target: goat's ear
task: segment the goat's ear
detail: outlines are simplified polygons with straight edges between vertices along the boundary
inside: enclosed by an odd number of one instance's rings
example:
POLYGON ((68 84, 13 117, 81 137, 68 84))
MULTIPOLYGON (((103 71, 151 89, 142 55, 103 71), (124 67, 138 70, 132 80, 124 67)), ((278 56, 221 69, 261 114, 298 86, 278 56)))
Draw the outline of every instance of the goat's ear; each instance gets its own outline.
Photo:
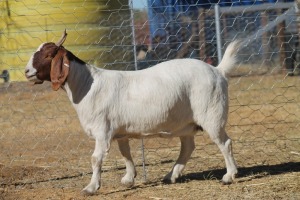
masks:
POLYGON ((52 89, 56 91, 57 90, 58 90, 65 81, 68 75, 69 71, 69 66, 70 62, 68 58, 67 57, 67 52, 64 48, 60 48, 57 53, 55 57, 52 60, 51 65, 51 69, 50 76, 52 85, 52 89))

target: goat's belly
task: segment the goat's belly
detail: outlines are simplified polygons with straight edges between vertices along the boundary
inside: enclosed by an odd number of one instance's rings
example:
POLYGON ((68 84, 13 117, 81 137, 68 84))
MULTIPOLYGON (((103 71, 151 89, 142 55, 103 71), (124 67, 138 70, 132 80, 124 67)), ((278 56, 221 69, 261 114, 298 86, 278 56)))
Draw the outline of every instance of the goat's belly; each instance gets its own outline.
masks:
POLYGON ((143 138, 156 138, 154 137, 167 138, 177 137, 186 136, 191 136, 195 135, 198 131, 203 131, 202 127, 198 126, 195 124, 189 124, 180 129, 171 131, 166 131, 148 132, 134 133, 126 132, 116 133, 114 137, 114 139, 130 138, 134 138, 138 139, 143 138))
POLYGON ((154 138, 158 137, 163 138, 167 138, 176 137, 172 132, 168 132, 162 131, 161 132, 153 133, 120 133, 122 134, 117 133, 114 137, 114 139, 131 138, 139 139, 144 138, 154 138))

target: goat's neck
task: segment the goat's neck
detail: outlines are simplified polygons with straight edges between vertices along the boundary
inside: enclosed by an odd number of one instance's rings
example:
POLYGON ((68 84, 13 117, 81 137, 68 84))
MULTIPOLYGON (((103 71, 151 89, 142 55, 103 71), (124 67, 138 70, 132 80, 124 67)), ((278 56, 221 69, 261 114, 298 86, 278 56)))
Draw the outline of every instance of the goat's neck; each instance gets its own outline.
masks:
POLYGON ((65 82, 64 88, 66 91, 70 100, 75 104, 79 104, 86 95, 87 95, 91 88, 94 80, 92 73, 93 67, 88 65, 89 64, 79 62, 73 59, 70 63, 70 68, 66 83, 65 82))

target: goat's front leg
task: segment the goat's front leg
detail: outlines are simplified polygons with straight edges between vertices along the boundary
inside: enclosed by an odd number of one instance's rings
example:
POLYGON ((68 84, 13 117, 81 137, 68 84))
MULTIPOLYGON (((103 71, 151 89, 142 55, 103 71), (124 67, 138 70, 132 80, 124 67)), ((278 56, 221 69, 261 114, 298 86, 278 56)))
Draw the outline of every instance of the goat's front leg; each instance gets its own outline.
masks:
POLYGON ((95 193, 100 187, 101 183, 101 171, 102 163, 104 159, 108 153, 110 147, 111 139, 106 137, 102 137, 100 138, 96 138, 95 145, 95 149, 92 155, 91 159, 93 172, 91 180, 89 184, 83 189, 82 194, 85 195, 91 195, 95 193))
POLYGON ((134 179, 136 176, 136 172, 135 168, 131 155, 130 151, 129 140, 127 139, 121 139, 119 140, 118 141, 118 145, 121 153, 125 161, 126 169, 126 173, 124 177, 122 178, 121 183, 128 187, 130 187, 134 185, 134 179))

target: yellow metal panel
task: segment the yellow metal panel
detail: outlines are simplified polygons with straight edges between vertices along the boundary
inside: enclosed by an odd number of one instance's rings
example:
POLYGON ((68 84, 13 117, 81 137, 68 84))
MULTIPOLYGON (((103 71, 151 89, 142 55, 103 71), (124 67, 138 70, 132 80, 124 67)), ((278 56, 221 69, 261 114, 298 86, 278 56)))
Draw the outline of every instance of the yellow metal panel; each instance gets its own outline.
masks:
MULTIPOLYGON (((7 33, 4 31, 3 37, 0 37, 1 47, 7 50, 30 49, 36 49, 41 43, 46 42, 56 42, 61 37, 62 31, 67 27, 63 26, 55 26, 57 30, 48 31, 38 30, 41 28, 36 28, 36 31, 33 27, 30 31, 25 31, 19 32, 17 28, 12 29, 7 33)), ((104 36, 102 38, 101 35, 105 35, 109 30, 109 28, 103 28, 89 29, 89 25, 83 25, 80 29, 76 30, 74 26, 69 26, 67 29, 68 37, 65 46, 72 44, 80 45, 89 44, 97 44, 103 46, 113 45, 114 41, 111 40, 104 36)))
POLYGON ((129 12, 127 0, 110 1, 104 0, 88 0, 84 1, 80 0, 49 0, 45 1, 37 0, 24 0, 20 1, 0 1, 0 33, 0 74, 3 69, 9 69, 11 76, 11 80, 25 80, 23 71, 26 64, 32 54, 41 43, 46 42, 56 42, 60 37, 64 29, 67 29, 68 37, 64 45, 68 49, 84 61, 104 67, 107 63, 128 62, 132 59, 132 54, 128 53, 130 43, 131 45, 129 12), (125 46, 120 48, 123 44, 125 46))

